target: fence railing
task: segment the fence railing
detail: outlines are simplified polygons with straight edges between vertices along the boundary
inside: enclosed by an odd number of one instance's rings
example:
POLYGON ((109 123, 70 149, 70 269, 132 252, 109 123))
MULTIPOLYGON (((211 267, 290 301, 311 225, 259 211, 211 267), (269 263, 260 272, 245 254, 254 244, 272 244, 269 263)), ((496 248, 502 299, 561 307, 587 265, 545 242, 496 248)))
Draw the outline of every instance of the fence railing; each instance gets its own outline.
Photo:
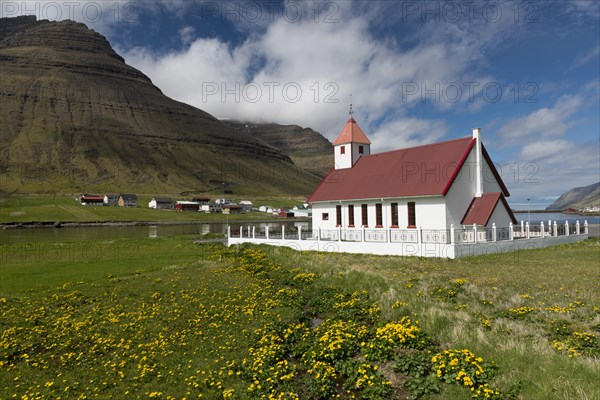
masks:
POLYGON ((410 229, 388 228, 343 228, 310 230, 299 227, 287 230, 283 227, 279 230, 270 231, 269 227, 262 231, 258 231, 255 227, 251 227, 232 229, 228 226, 228 237, 256 239, 289 240, 338 241, 384 243, 420 243, 453 244, 492 242, 508 240, 515 240, 527 238, 540 238, 554 236, 588 234, 588 224, 586 220, 581 227, 578 220, 575 224, 550 222, 546 226, 544 223, 531 225, 524 223, 498 228, 493 224, 492 228, 479 227, 475 225, 463 228, 454 228, 452 224, 450 229, 426 229, 416 228, 410 229))

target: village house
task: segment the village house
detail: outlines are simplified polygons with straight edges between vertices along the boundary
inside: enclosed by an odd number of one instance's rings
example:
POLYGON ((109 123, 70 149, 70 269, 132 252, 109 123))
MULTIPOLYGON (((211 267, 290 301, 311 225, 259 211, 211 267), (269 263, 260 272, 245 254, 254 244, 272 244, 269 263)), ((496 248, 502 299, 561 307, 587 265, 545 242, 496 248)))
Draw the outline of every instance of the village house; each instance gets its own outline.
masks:
POLYGON ((103 206, 104 202, 104 197, 99 195, 85 194, 84 194, 80 197, 80 201, 81 205, 88 206, 103 206))
POLYGON ((204 204, 200 204, 199 212, 212 213, 221 213, 223 208, 219 205, 215 203, 206 203, 204 204))
POLYGON ((223 214, 240 214, 244 212, 244 208, 242 205, 232 204, 223 204, 222 206, 221 204, 223 214))
POLYGON ((118 206, 121 207, 137 207, 137 196, 134 194, 120 194, 118 200, 118 206))
POLYGON ((294 215, 294 217, 312 217, 312 207, 308 204, 304 204, 299 206, 297 205, 292 208, 292 211, 294 215))
POLYGON ((172 199, 167 197, 154 197, 149 203, 148 207, 150 208, 157 209, 172 209, 174 208, 174 204, 172 199))
POLYGON ((118 202, 119 196, 118 194, 106 194, 103 199, 104 206, 118 206, 118 202))
POLYGON ((481 130, 477 128, 467 137, 403 149, 371 154, 371 142, 355 120, 351 115, 333 143, 334 166, 308 199, 312 210, 312 229, 287 235, 283 226, 280 232, 270 233, 268 226, 264 233, 250 228, 234 236, 228 230, 228 245, 246 242, 283 245, 302 250, 317 250, 359 253, 426 256, 455 258, 464 256, 516 250, 520 248, 535 248, 578 241, 587 238, 587 224, 552 223, 530 226, 522 221, 518 224, 506 200, 510 195, 482 142, 481 130))
POLYGON ((175 210, 180 211, 196 211, 196 212, 200 210, 200 203, 196 201, 177 201, 175 204, 175 210))

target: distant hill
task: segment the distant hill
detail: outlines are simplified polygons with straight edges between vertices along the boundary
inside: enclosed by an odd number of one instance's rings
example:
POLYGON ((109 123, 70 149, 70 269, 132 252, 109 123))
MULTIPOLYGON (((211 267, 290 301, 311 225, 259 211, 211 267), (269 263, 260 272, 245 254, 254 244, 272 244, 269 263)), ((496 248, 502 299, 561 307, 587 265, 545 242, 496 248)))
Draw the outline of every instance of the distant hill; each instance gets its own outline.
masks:
POLYGON ((260 139, 288 155, 297 166, 314 174, 322 179, 334 165, 332 143, 319 133, 309 128, 305 128, 295 125, 281 125, 273 123, 260 123, 233 121, 222 121, 240 131, 260 139))
POLYGON ((0 19, 0 192, 5 193, 67 193, 90 192, 185 193, 220 193, 272 195, 309 195, 320 180, 314 174, 304 170, 281 148, 269 144, 260 138, 225 124, 206 112, 166 97, 143 73, 127 65, 104 37, 80 23, 39 21, 33 16, 0 19))
POLYGON ((584 208, 588 206, 596 206, 600 205, 600 182, 584 187, 580 187, 572 189, 562 195, 552 204, 545 209, 550 210, 563 210, 567 208, 572 208, 577 209, 584 208))

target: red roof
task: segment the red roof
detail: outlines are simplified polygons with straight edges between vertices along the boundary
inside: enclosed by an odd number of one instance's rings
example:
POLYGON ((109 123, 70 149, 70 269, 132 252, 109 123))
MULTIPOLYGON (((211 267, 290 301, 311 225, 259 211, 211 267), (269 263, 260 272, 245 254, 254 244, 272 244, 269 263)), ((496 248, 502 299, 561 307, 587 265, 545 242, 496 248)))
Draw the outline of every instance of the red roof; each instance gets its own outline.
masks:
MULTIPOLYGON (((360 158, 352 168, 331 170, 307 201, 311 202, 341 200, 437 195, 445 195, 448 191, 475 143, 475 139, 469 137, 443 142, 364 156, 360 158)), ((493 164, 489 164, 493 170, 493 164)))
POLYGON ((506 201, 506 200, 501 192, 496 192, 492 193, 484 193, 481 197, 477 197, 473 199, 461 223, 464 225, 471 225, 473 224, 485 226, 491 217, 499 202, 503 205, 511 218, 513 223, 517 223, 516 219, 506 201))
POLYGON ((354 119, 351 116, 340 132, 333 145, 339 145, 353 142, 356 143, 371 144, 370 140, 367 137, 363 131, 354 119))

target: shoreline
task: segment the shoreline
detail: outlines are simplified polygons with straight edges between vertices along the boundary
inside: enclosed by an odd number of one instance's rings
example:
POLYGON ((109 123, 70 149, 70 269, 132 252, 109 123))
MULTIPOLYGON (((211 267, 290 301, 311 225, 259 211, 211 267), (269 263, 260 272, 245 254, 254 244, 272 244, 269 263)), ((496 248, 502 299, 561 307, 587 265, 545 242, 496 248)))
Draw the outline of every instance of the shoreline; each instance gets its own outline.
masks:
MULTIPOLYGON (((186 221, 96 221, 82 222, 68 221, 64 222, 50 221, 9 222, 5 223, 0 223, 0 229, 6 230, 9 229, 54 229, 74 227, 104 227, 127 226, 142 226, 165 225, 182 225, 205 224, 224 224, 228 221, 212 220, 188 220, 186 221)), ((275 223, 281 221, 290 222, 288 221, 306 222, 310 222, 311 218, 301 217, 296 218, 259 219, 230 219, 228 224, 243 223, 275 223)))

